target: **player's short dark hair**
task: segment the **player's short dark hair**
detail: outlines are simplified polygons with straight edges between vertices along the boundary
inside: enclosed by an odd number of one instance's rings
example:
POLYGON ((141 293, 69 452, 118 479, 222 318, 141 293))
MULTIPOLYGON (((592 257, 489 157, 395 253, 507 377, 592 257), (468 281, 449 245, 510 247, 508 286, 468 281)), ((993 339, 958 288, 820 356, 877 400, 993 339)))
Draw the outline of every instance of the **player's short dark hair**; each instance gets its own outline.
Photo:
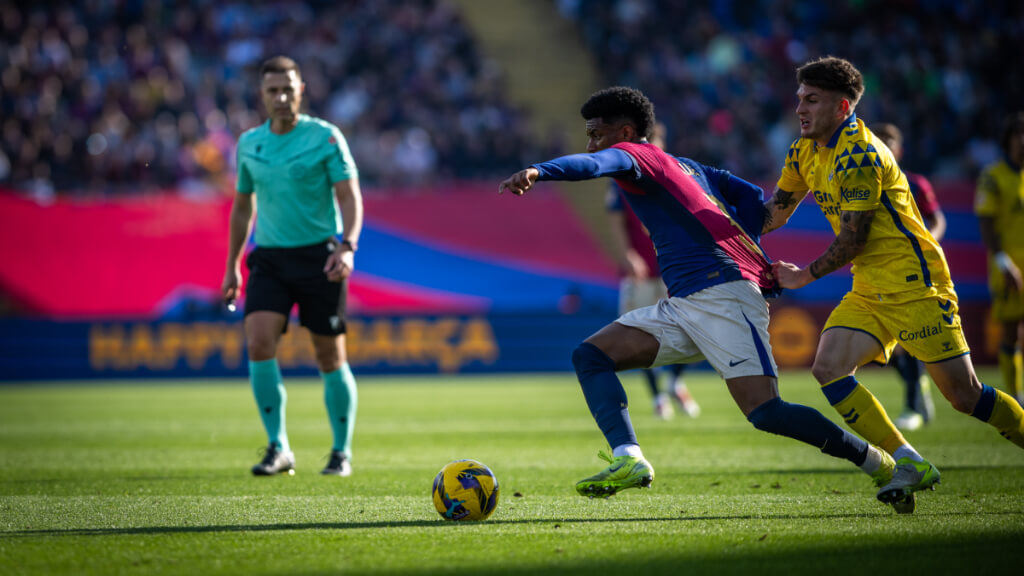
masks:
POLYGON ((863 77, 859 70, 850 62, 842 58, 827 56, 806 63, 796 70, 797 82, 825 90, 841 93, 849 99, 852 107, 856 106, 864 91, 863 77))
POLYGON ((1018 133, 1024 132, 1024 112, 1016 112, 1008 115, 1003 122, 1000 134, 1000 144, 1003 151, 1009 153, 1009 144, 1012 137, 1018 133))
POLYGON ((294 60, 286 56, 280 55, 266 60, 262 64, 260 70, 260 76, 261 80, 267 73, 287 73, 294 70, 297 76, 301 79, 301 73, 297 64, 294 60))
POLYGON ((639 90, 623 86, 616 86, 603 89, 591 95, 581 108, 580 112, 584 120, 599 119, 606 123, 616 123, 624 120, 633 123, 639 135, 645 138, 649 138, 656 123, 653 103, 639 90))
POLYGON ((870 128, 873 133, 888 144, 893 141, 897 146, 901 146, 903 141, 902 133, 896 125, 889 123, 878 123, 871 126, 870 128))

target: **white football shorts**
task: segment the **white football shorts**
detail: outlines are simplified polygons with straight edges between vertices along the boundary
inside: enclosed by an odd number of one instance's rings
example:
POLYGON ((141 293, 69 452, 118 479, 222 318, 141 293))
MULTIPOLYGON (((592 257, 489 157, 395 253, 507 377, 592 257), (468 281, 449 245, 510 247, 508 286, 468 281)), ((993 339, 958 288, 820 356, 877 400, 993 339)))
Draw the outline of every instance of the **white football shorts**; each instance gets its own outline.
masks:
POLYGON ((619 308, 618 313, 622 315, 636 309, 657 304, 661 299, 668 298, 667 289, 660 276, 646 279, 621 278, 619 289, 619 308))
POLYGON ((652 367, 682 363, 693 363, 706 359, 723 379, 760 375, 777 376, 777 367, 771 352, 767 328, 769 323, 768 305, 757 286, 751 282, 744 280, 719 284, 684 297, 673 297, 659 301, 656 305, 641 308, 622 315, 616 322, 622 325, 637 328, 654 336, 659 342, 659 350, 652 367))

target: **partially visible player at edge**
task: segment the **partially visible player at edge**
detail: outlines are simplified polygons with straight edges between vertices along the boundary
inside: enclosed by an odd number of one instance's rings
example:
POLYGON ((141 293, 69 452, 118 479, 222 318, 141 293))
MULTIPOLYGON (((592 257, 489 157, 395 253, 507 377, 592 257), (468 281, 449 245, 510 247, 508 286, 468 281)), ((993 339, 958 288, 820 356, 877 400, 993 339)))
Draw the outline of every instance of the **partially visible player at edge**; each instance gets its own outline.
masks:
POLYGON ((992 303, 992 316, 1000 324, 1002 332, 998 360, 1005 388, 1024 404, 1024 379, 1022 367, 1021 332, 1024 328, 1024 282, 1020 273, 1024 266, 1024 112, 1018 112, 1007 117, 1004 121, 1000 136, 1000 144, 1004 155, 1002 159, 984 168, 978 180, 975 202, 975 212, 978 216, 983 241, 989 254, 990 266, 989 286, 992 303))
MULTIPOLYGON (((612 181, 608 189, 605 204, 609 227, 622 277, 619 288, 619 316, 641 307, 655 305, 660 299, 668 297, 667 288, 662 280, 656 254, 648 232, 636 215, 626 203, 623 190, 612 181)), ((683 378, 686 364, 673 364, 663 368, 669 375, 667 392, 660 390, 658 371, 643 368, 642 373, 651 392, 656 416, 666 420, 674 415, 670 395, 685 414, 691 417, 699 417, 700 407, 690 392, 683 378)), ((666 126, 659 122, 653 128, 649 142, 664 150, 666 126)))
POLYGON ((299 113, 304 87, 296 62, 280 55, 264 62, 260 70, 261 96, 270 120, 240 136, 237 153, 237 190, 231 212, 227 264, 222 288, 224 298, 231 303, 240 295, 240 258, 253 221, 254 195, 259 204, 255 219, 255 247, 246 260, 250 271, 245 300, 245 329, 252 389, 269 442, 262 461, 251 469, 255 476, 294 472, 295 460, 287 436, 285 422, 286 394, 276 356, 278 343, 287 326, 291 308, 298 303, 300 322, 310 331, 318 365, 325 387, 324 397, 333 435, 333 445, 323 475, 351 475, 351 441, 357 405, 356 383, 345 357, 345 308, 347 280, 352 271, 362 223, 363 211, 357 170, 342 132, 328 122, 299 113))
POLYGON ((814 190, 815 198, 837 236, 826 252, 805 268, 779 261, 772 267, 783 288, 798 289, 852 262, 853 286, 829 317, 821 335, 812 370, 827 399, 855 432, 893 455, 898 465, 891 482, 880 488, 877 497, 887 503, 909 498, 914 492, 931 487, 940 480, 940 472, 907 442, 890 420, 880 402, 854 377, 857 368, 873 360, 885 364, 897 341, 913 356, 924 361, 937 387, 956 409, 993 426, 1002 436, 1024 448, 1024 412, 1013 398, 978 381, 958 314, 957 298, 942 249, 927 231, 912 198, 907 181, 890 152, 853 112, 864 90, 861 73, 847 60, 828 57, 806 63, 797 70, 797 109, 801 138, 792 143, 773 196, 765 205, 764 234, 783 226, 809 190, 814 190))
POLYGON ((674 158, 646 141, 655 122, 653 104, 638 90, 616 86, 594 93, 581 108, 588 138, 587 153, 562 157, 521 170, 502 182, 498 188, 521 196, 539 180, 577 181, 610 176, 621 186, 631 207, 649 231, 670 296, 655 305, 630 312, 590 336, 571 355, 589 409, 612 450, 612 455, 600 453, 610 466, 575 484, 580 495, 608 497, 623 489, 650 486, 655 471, 642 452, 629 416, 626 393, 615 373, 624 370, 694 362, 706 358, 724 380, 739 409, 756 428, 805 442, 832 456, 849 460, 872 476, 877 486, 889 482, 895 464, 890 456, 839 427, 812 408, 780 400, 768 333, 768 307, 764 295, 778 292, 768 260, 757 242, 764 217, 761 189, 722 170, 707 167, 686 158, 674 158))
MULTIPOLYGON (((934 417, 934 403, 931 396, 930 385, 923 363, 906 352, 900 345, 893 350, 891 363, 903 381, 905 393, 903 411, 893 422, 900 430, 913 431, 932 421, 934 417)), ((936 242, 941 242, 946 228, 946 220, 930 182, 923 175, 904 171, 913 197, 927 230, 931 233, 936 242)), ((901 161, 903 153, 903 136, 899 128, 892 123, 876 123, 871 126, 872 131, 890 149, 897 164, 901 161)))

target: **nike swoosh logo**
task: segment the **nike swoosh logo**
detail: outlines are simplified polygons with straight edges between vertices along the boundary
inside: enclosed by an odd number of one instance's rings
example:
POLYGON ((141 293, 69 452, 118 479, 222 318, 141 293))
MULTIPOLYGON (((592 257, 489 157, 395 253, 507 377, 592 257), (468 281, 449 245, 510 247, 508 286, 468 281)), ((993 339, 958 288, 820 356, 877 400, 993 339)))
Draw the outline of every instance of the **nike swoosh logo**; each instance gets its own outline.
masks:
POLYGON ((734 362, 735 361, 730 361, 729 364, 730 367, 734 367, 747 361, 749 358, 738 361, 734 362))

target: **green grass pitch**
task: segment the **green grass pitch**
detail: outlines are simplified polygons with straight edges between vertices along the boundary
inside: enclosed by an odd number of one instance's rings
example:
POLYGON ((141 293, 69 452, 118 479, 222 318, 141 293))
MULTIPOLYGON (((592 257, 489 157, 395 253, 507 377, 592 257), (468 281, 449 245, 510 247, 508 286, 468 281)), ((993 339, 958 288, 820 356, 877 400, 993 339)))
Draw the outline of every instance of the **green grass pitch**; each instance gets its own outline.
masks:
MULTIPOLYGON (((288 428, 297 460, 297 475, 255 479, 249 473, 265 440, 245 381, 147 382, 0 386, 0 574, 631 574, 876 574, 982 574, 1015 570, 1024 532, 1024 453, 978 421, 956 413, 939 398, 937 423, 907 436, 943 473, 940 489, 920 495, 916 515, 898 516, 877 501, 869 478, 848 464, 823 455, 811 447, 754 430, 734 406, 722 382, 706 371, 687 376, 704 414, 697 419, 656 420, 638 374, 624 376, 640 441, 657 474, 652 490, 630 490, 605 501, 577 497, 572 484, 604 466, 595 453, 604 444, 572 375, 361 378, 353 477, 345 479, 318 475, 331 444, 319 380, 288 380, 288 428), (495 515, 481 524, 444 522, 433 508, 429 493, 433 477, 446 462, 471 457, 489 465, 500 481, 501 495, 495 515)), ((807 372, 787 372, 780 382, 783 399, 808 404, 839 420, 807 372)), ((893 370, 862 370, 861 379, 898 415, 900 390, 893 370)), ((982 378, 998 383, 995 371, 982 371, 982 378)))

